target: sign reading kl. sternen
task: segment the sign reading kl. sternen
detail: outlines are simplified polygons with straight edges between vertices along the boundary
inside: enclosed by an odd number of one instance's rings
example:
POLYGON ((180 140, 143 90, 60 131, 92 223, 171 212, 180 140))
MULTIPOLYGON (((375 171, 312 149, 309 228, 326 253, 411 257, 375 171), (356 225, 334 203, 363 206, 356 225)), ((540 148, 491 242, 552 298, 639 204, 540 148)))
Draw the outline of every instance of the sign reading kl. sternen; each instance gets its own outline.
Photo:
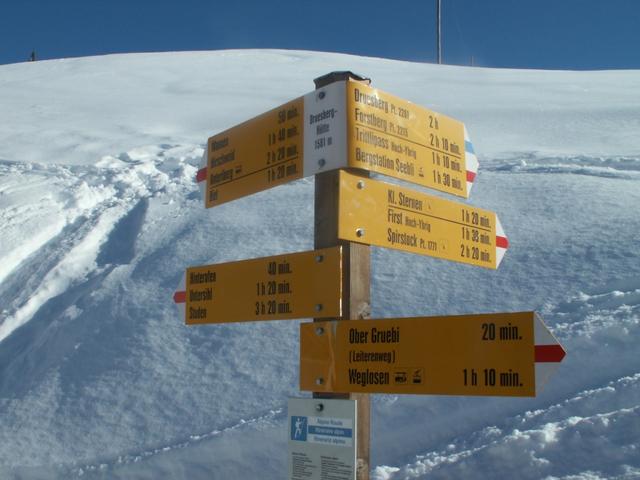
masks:
POLYGON ((468 197, 478 168, 478 163, 464 126, 461 122, 358 82, 344 81, 334 83, 296 99, 209 138, 205 166, 199 171, 198 180, 205 184, 205 206, 211 207, 304 177, 330 170, 350 167, 372 171, 462 197, 468 197))
POLYGON ((400 250, 488 268, 496 269, 501 261, 508 246, 508 242, 496 213, 395 185, 340 171, 338 235, 341 239, 400 250))

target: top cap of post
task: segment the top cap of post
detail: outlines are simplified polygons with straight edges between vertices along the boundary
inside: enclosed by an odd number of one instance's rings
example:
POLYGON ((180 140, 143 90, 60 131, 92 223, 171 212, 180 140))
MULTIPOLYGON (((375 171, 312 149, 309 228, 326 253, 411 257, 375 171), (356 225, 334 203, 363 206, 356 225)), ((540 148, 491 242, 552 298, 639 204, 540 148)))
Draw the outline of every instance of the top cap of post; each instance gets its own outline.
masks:
POLYGON ((354 73, 350 71, 334 71, 314 79, 316 90, 335 82, 353 79, 353 80, 365 83, 368 85, 371 83, 371 79, 354 73))

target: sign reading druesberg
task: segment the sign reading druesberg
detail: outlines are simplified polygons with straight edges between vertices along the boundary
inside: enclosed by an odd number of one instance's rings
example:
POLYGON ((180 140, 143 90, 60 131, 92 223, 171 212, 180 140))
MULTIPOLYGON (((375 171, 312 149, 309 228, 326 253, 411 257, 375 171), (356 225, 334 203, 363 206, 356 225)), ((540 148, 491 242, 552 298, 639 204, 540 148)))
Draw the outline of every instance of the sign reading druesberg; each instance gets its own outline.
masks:
POLYGON ((466 141, 465 127, 463 123, 389 94, 355 82, 348 82, 348 124, 349 166, 373 171, 466 198, 477 171, 477 162, 470 142, 466 141))
POLYGON ((564 356, 564 351, 534 312, 444 317, 427 317, 339 322, 315 322, 301 325, 300 389, 324 392, 340 392, 516 396, 534 396, 550 375, 549 365, 557 366, 564 356))
POLYGON ((466 198, 479 167, 463 123, 358 82, 342 80, 298 98, 209 138, 205 163, 198 173, 198 181, 205 183, 205 206, 210 207, 327 170, 350 167, 373 171, 466 198))

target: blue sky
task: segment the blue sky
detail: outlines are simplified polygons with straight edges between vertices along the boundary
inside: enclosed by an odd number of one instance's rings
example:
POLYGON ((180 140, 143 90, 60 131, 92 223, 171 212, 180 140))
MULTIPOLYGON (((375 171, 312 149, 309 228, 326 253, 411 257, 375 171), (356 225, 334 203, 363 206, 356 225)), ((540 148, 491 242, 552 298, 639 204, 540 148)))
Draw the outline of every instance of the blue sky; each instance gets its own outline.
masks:
MULTIPOLYGON (((205 0, 3 0, 0 4, 0 64, 25 61, 34 48, 39 59, 47 59, 113 53, 157 51, 209 50, 240 48, 276 48, 329 51, 424 62, 435 62, 435 0, 308 1, 304 0, 227 1, 205 0)), ((516 68, 581 69, 640 68, 640 0, 443 0, 443 63, 516 68)))

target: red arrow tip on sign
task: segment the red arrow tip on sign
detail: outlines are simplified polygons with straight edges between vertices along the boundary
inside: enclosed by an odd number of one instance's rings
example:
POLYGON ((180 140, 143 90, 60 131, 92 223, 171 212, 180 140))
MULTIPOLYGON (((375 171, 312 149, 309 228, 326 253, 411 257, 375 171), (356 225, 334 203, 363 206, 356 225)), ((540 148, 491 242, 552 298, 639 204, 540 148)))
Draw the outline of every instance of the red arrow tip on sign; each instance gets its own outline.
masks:
POLYGON ((535 345, 535 363, 558 363, 562 361, 566 355, 566 353, 562 346, 558 344, 554 345, 535 345))
POLYGON ((507 237, 503 236, 496 236, 496 247, 507 249, 509 245, 509 241, 508 241, 507 237))
POLYGON ((186 291, 177 291, 176 293, 175 291, 173 298, 175 303, 185 303, 186 301, 186 291))
POLYGON ((205 167, 198 170, 196 177, 196 182, 199 183, 206 180, 207 174, 207 167, 205 167))

